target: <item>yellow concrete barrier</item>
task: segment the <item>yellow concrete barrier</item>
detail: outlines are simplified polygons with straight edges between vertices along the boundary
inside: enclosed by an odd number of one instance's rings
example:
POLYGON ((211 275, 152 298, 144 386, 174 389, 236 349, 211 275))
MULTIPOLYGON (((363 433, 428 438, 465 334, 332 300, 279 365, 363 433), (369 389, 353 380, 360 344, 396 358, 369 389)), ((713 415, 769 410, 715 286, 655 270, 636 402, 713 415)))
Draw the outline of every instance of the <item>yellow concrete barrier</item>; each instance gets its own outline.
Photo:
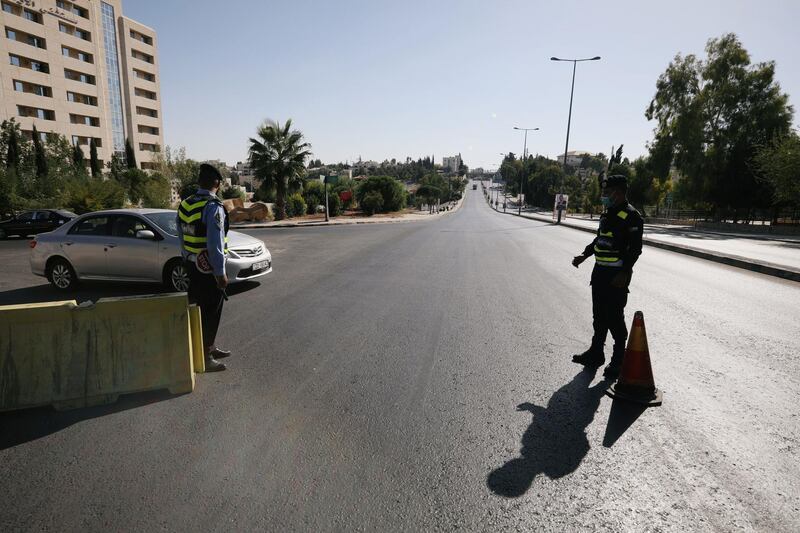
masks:
POLYGON ((88 303, 76 306, 74 301, 0 307, 0 411, 51 404, 58 410, 112 402, 121 394, 166 388, 173 394, 191 392, 194 387, 192 361, 190 324, 185 293, 173 295, 102 299, 95 304, 88 303))
POLYGON ((195 373, 205 373, 204 358, 204 348, 202 332, 201 309, 195 304, 191 304, 188 309, 191 335, 191 341, 193 368, 195 373))

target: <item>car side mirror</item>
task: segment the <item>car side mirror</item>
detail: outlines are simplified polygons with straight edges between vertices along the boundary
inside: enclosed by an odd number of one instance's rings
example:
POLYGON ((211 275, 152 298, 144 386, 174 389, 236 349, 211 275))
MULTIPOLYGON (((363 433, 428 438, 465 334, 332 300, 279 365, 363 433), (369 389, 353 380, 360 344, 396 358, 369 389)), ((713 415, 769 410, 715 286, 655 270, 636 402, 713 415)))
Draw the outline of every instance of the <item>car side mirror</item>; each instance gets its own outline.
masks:
POLYGON ((140 230, 136 232, 136 238, 139 239, 155 240, 155 234, 150 230, 140 230))

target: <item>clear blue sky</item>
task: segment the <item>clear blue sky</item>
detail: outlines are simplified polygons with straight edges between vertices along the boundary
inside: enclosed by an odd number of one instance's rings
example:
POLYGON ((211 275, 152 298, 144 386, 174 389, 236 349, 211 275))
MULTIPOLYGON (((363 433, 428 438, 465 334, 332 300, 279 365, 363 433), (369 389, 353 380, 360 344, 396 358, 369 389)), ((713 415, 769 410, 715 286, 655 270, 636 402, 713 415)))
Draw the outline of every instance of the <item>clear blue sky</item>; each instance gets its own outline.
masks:
POLYGON ((263 118, 291 119, 312 144, 315 157, 332 163, 357 158, 378 160, 435 154, 436 159, 460 152, 469 166, 497 166, 501 152, 522 152, 523 138, 512 126, 542 128, 528 137, 528 151, 554 156, 564 150, 572 64, 550 62, 549 57, 602 57, 601 61, 578 64, 570 148, 608 153, 611 146, 624 143, 626 156, 644 154, 654 126, 643 117, 659 76, 677 52, 702 54, 707 39, 732 31, 737 33, 754 62, 776 60, 778 81, 796 107, 800 96, 800 70, 798 66, 800 1, 677 0, 665 1, 544 1, 436 0, 288 1, 126 0, 124 14, 158 30, 165 144, 185 147, 190 158, 224 160, 230 164, 246 158, 247 141, 263 118))

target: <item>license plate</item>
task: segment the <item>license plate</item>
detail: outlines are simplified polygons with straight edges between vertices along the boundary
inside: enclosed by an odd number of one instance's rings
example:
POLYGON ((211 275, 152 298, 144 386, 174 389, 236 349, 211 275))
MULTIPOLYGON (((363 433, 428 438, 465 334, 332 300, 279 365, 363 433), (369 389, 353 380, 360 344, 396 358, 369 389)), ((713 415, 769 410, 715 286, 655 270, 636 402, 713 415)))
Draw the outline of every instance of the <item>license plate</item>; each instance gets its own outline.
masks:
POLYGON ((270 265, 270 261, 266 260, 264 261, 257 262, 252 265, 252 269, 253 271, 257 271, 267 269, 270 265))

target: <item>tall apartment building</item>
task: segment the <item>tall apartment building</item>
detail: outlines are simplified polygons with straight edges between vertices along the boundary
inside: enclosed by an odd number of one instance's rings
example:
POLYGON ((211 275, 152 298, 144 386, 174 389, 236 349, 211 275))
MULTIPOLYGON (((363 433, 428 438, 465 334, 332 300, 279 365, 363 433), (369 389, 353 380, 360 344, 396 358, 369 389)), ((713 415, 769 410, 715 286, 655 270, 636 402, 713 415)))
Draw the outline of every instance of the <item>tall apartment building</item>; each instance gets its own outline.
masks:
POLYGON ((0 121, 14 117, 25 133, 31 134, 34 125, 43 134, 50 132, 61 134, 82 147, 88 160, 90 139, 94 138, 98 148, 98 157, 106 164, 115 152, 124 157, 126 139, 130 140, 140 168, 152 168, 152 159, 157 146, 163 146, 163 138, 156 34, 154 30, 122 15, 122 0, 0 0, 2 29, 0 43, 0 121))
POLYGON ((443 157, 442 162, 442 167, 447 170, 451 172, 457 172, 461 166, 462 162, 461 154, 459 153, 458 155, 450 157, 443 157))

